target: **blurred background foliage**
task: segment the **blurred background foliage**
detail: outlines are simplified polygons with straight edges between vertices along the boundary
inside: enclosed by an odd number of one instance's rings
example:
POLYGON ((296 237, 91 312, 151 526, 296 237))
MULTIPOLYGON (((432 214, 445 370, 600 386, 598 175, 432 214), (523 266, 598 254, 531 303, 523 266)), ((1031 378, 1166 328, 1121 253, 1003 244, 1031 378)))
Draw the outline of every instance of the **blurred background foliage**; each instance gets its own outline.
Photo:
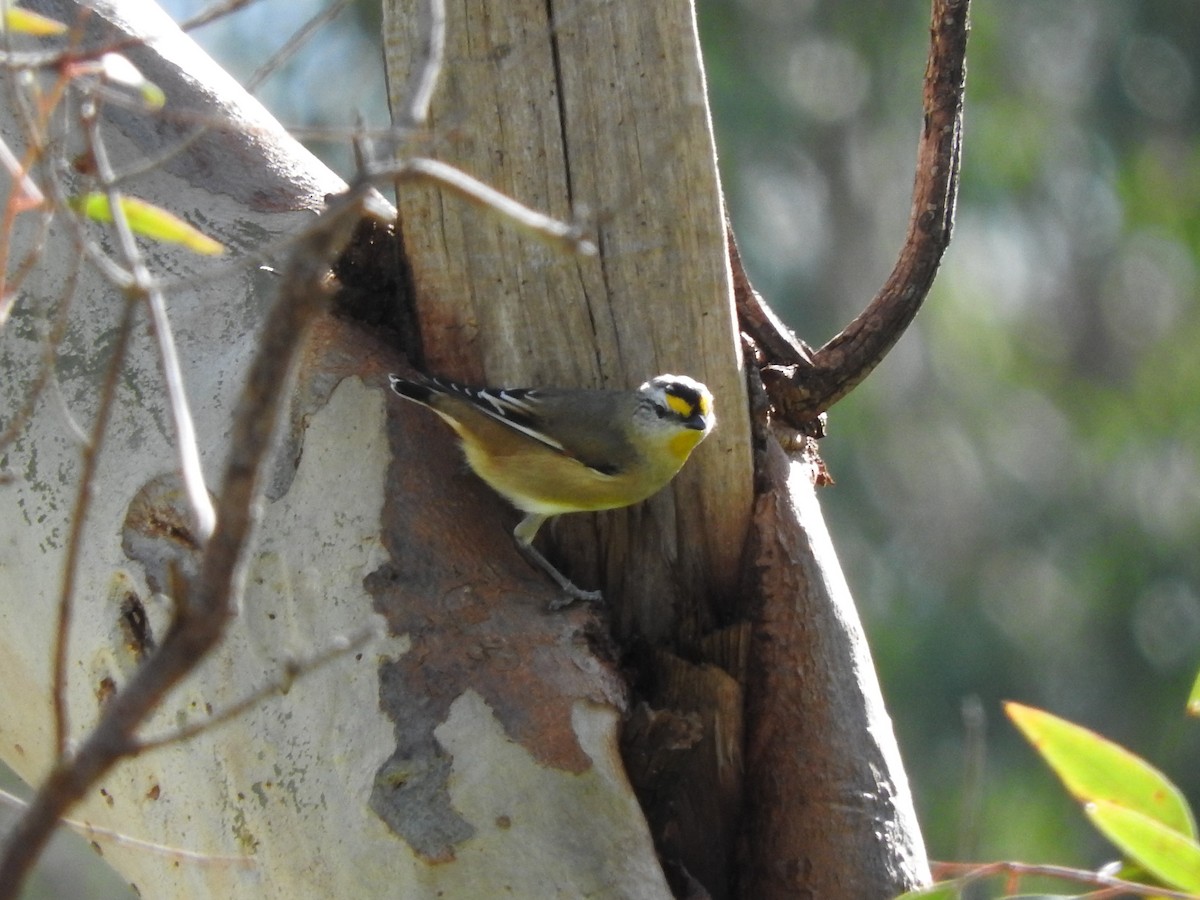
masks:
MULTIPOLYGON (((935 858, 1052 861, 1093 868, 1114 855, 1000 714, 1000 699, 1016 698, 1098 730, 1161 766, 1200 806, 1200 723, 1183 718, 1184 699, 1200 660, 1200 158, 1198 85, 1200 3, 1162 0, 975 0, 969 55, 964 159, 955 236, 934 289, 917 321, 864 387, 834 409, 822 451, 838 483, 821 495, 850 585, 860 606, 909 773, 929 852, 935 858)), ((697 0, 725 189, 753 283, 802 338, 819 346, 861 309, 883 282, 901 245, 909 212, 930 9, 925 0, 697 0)), ((257 89, 263 102, 336 169, 349 175, 348 127, 388 121, 374 0, 358 0, 257 89)), ((243 82, 324 2, 258 3, 194 36, 243 82)), ((165 5, 180 21, 203 8, 203 0, 172 0, 165 5)), ((578 28, 608 0, 581 0, 571 12, 578 28)))
MULTIPOLYGON (((833 410, 822 451, 838 484, 821 495, 848 578, 862 612, 910 776, 930 854, 939 859, 1010 858, 1094 866, 1111 854, 999 713, 1004 697, 1038 705, 1100 731, 1155 762, 1200 801, 1200 723, 1183 718, 1183 705, 1200 658, 1200 310, 1197 298, 1200 219, 1199 4, 1159 0, 974 0, 969 52, 964 157, 955 236, 932 292, 914 326, 865 386, 833 410), (986 755, 980 775, 969 774, 981 746, 986 755)), ((908 217, 929 22, 925 3, 701 0, 699 10, 725 186, 747 266, 756 286, 805 340, 818 345, 836 333, 879 288, 894 261, 908 217)))

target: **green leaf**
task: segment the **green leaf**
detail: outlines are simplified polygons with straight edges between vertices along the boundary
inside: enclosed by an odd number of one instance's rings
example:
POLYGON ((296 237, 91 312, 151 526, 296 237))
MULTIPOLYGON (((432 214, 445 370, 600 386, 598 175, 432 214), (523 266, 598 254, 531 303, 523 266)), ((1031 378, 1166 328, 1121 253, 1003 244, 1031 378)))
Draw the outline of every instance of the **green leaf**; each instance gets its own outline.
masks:
POLYGON ((1200 717, 1200 672, 1198 672, 1190 693, 1186 709, 1188 715, 1195 717, 1200 717))
POLYGON ((1182 793, 1164 774, 1136 755, 1089 730, 1035 708, 1008 702, 1005 709, 1010 718, 1060 778, 1069 792, 1082 802, 1106 801, 1139 813, 1193 841, 1196 837, 1195 821, 1182 793))
POLYGON ((1085 812, 1097 828, 1124 853, 1165 883, 1184 891, 1200 892, 1200 844, 1144 814, 1104 800, 1095 800, 1085 805, 1085 812))
MULTIPOLYGON (((131 229, 134 233, 160 242, 180 244, 197 253, 207 255, 215 255, 223 253, 225 249, 223 245, 202 233, 181 219, 161 208, 135 198, 122 196, 119 202, 131 229)), ((97 191, 72 200, 72 207, 94 221, 112 222, 112 215, 107 196, 97 191)))
POLYGON ((38 37, 55 36, 65 34, 68 30, 67 26, 60 22, 42 15, 26 10, 18 8, 5 8, 0 23, 0 34, 6 30, 38 37))

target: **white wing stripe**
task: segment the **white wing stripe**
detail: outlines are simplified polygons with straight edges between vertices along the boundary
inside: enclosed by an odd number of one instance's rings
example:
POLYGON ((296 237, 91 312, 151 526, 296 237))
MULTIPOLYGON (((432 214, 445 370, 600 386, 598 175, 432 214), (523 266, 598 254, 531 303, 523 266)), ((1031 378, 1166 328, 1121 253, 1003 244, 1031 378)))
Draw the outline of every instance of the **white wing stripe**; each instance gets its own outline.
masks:
POLYGON ((508 426, 539 442, 565 453, 565 448, 561 443, 542 432, 509 418, 509 411, 536 415, 536 405, 525 400, 512 397, 503 391, 495 393, 485 390, 470 390, 457 385, 450 386, 471 399, 481 411, 508 426))

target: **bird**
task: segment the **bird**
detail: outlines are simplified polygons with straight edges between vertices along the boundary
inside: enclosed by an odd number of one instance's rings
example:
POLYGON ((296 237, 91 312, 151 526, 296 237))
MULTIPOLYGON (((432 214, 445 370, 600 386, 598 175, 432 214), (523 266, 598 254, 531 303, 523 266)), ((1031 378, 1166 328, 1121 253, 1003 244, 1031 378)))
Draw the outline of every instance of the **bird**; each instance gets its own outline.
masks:
POLYGON ((576 601, 601 601, 602 593, 578 588, 532 545, 545 520, 566 513, 615 509, 641 502, 667 485, 716 424, 712 394, 705 385, 690 377, 665 374, 650 379, 635 390, 546 388, 481 388, 427 375, 405 378, 391 373, 389 380, 392 391, 437 413, 458 434, 468 465, 480 478, 524 514, 513 533, 519 551, 556 583, 565 595, 549 605, 559 610, 576 601))

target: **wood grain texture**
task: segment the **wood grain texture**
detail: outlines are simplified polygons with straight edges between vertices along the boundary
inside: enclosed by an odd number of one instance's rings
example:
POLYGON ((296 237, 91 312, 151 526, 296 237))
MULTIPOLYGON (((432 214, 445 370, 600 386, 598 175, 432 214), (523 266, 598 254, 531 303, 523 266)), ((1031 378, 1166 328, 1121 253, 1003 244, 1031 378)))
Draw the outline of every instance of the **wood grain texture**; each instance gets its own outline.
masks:
MULTIPOLYGON (((515 386, 632 387, 659 373, 686 373, 707 383, 717 399, 718 430, 696 453, 670 491, 630 510, 562 520, 552 533, 577 584, 605 588, 621 632, 659 639, 678 628, 677 607, 692 621, 704 621, 710 602, 733 589, 750 511, 752 484, 745 388, 732 303, 720 192, 691 4, 683 0, 648 4, 512 1, 500 12, 484 4, 453 4, 448 11, 445 64, 432 107, 433 154, 533 207, 568 220, 577 209, 594 221, 597 257, 569 256, 432 189, 404 184, 399 193, 405 249, 412 266, 426 364, 429 371, 471 382, 515 386)), ((384 5, 390 84, 400 90, 408 81, 406 47, 415 46, 414 3, 384 5)))

